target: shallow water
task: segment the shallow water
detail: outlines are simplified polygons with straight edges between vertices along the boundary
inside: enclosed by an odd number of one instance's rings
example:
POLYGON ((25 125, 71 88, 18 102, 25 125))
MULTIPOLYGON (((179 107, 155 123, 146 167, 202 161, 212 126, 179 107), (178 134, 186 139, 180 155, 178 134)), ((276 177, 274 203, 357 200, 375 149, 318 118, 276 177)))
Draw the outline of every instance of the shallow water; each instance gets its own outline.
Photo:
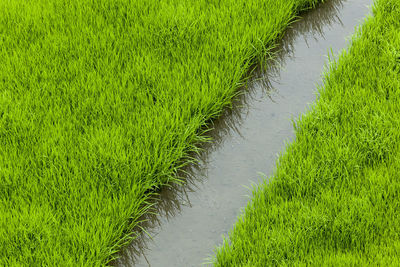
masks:
POLYGON ((226 236, 249 199, 252 184, 257 183, 266 177, 262 173, 269 176, 273 173, 278 153, 283 152, 286 143, 293 139, 294 135, 291 119, 297 119, 316 98, 317 85, 322 83, 321 75, 331 48, 335 55, 349 44, 349 39, 355 28, 369 12, 372 0, 331 0, 306 14, 287 31, 279 47, 280 51, 274 62, 267 61, 264 68, 259 68, 250 81, 246 93, 237 98, 233 109, 227 112, 214 123, 214 130, 210 133, 214 139, 213 143, 203 147, 205 151, 199 158, 200 164, 190 167, 186 185, 167 188, 161 192, 161 198, 156 207, 160 215, 146 217, 149 221, 141 225, 153 238, 143 235, 131 244, 124 252, 121 259, 114 263, 118 266, 201 266, 213 253, 213 249, 222 243, 222 235, 226 236))

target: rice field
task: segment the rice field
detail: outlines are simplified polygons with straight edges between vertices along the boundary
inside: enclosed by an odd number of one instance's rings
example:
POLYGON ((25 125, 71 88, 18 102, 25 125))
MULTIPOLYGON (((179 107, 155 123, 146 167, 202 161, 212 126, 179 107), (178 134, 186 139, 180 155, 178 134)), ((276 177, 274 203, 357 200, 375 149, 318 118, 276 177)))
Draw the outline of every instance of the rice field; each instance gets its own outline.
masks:
POLYGON ((373 12, 357 30, 348 49, 338 56, 331 57, 324 74, 324 85, 319 87, 319 97, 308 111, 294 122, 296 138, 281 154, 274 173, 262 184, 254 188, 252 198, 221 247, 216 249, 215 256, 212 260, 215 266, 400 266, 400 237, 400 176, 400 7, 400 0, 375 0, 373 12))
POLYGON ((112 261, 118 251, 136 235, 131 231, 138 223, 141 215, 151 211, 151 199, 161 186, 182 182, 177 173, 185 164, 194 160, 190 155, 198 150, 198 144, 209 140, 205 134, 208 123, 230 104, 254 63, 269 55, 275 43, 300 11, 313 7, 318 0, 217 0, 207 1, 171 0, 165 1, 123 0, 53 0, 23 1, 1 0, 0 5, 0 261, 0 266, 102 266, 112 261))

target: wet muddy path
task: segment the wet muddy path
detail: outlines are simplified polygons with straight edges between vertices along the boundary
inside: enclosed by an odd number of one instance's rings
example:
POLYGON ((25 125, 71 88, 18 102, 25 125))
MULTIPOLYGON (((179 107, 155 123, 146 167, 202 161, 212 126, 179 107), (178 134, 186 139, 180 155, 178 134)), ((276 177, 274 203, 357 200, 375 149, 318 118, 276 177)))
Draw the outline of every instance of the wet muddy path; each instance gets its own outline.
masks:
POLYGON ((291 119, 295 119, 306 110, 308 105, 315 100, 317 84, 321 84, 322 73, 330 48, 335 55, 349 43, 349 39, 355 28, 370 11, 371 0, 330 0, 306 14, 287 31, 280 45, 276 60, 266 62, 264 70, 259 69, 250 82, 246 93, 236 99, 233 110, 228 111, 214 123, 214 129, 211 133, 214 139, 213 143, 204 147, 205 151, 200 158, 200 163, 190 169, 187 184, 166 189, 161 192, 161 198, 157 205, 158 216, 148 216, 149 221, 142 226, 151 235, 152 239, 145 235, 136 240, 124 252, 121 259, 116 262, 115 266, 150 266, 155 267, 201 266, 212 254, 214 248, 222 243, 222 235, 226 236, 249 199, 251 185, 266 177, 260 173, 270 176, 273 172, 278 153, 282 152, 285 146, 294 136, 291 119))

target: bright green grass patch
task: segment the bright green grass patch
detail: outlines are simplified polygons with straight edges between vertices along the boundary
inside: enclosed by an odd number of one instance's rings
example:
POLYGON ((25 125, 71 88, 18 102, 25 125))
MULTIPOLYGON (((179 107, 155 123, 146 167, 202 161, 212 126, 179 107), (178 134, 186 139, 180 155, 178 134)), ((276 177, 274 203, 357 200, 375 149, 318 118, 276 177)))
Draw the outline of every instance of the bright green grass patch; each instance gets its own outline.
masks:
POLYGON ((19 0, 0 0, 0 266, 21 264, 28 266, 38 265, 59 266, 101 265, 109 262, 122 245, 130 240, 128 236, 142 214, 148 210, 150 192, 169 182, 178 182, 176 171, 191 159, 188 154, 196 150, 195 144, 206 140, 200 129, 212 118, 218 115, 235 94, 252 62, 266 53, 299 11, 315 4, 318 0, 176 0, 160 1, 138 0, 19 0))
POLYGON ((216 250, 215 266, 269 266, 273 265, 296 266, 400 266, 400 69, 400 0, 377 0, 373 9, 373 14, 358 30, 347 52, 343 52, 336 61, 332 61, 317 101, 308 112, 299 119, 295 126, 296 138, 280 157, 274 175, 254 190, 251 201, 222 246, 216 250))

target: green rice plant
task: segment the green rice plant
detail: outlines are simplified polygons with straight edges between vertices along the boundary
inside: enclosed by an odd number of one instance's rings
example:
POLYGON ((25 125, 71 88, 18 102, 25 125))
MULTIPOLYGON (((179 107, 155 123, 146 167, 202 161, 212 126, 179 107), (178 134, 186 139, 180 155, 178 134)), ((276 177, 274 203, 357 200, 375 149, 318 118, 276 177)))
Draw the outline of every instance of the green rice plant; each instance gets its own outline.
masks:
POLYGON ((335 59, 331 58, 324 80, 324 86, 319 88, 319 96, 311 108, 294 123, 296 138, 280 156, 272 177, 254 189, 251 200, 221 247, 217 248, 213 263, 218 266, 400 266, 400 260, 400 130, 400 62, 399 58, 400 44, 400 0, 377 0, 373 8, 373 15, 369 16, 353 37, 350 47, 335 59))
POLYGON ((318 0, 169 0, 165 1, 133 0, 48 0, 27 1, 0 0, 0 265, 90 266, 104 265, 112 261, 118 251, 136 235, 130 231, 138 224, 139 218, 151 208, 151 199, 161 186, 182 181, 177 173, 184 165, 195 160, 190 155, 198 150, 198 144, 210 140, 204 134, 208 123, 230 105, 251 66, 271 49, 298 12, 315 5, 318 0))

